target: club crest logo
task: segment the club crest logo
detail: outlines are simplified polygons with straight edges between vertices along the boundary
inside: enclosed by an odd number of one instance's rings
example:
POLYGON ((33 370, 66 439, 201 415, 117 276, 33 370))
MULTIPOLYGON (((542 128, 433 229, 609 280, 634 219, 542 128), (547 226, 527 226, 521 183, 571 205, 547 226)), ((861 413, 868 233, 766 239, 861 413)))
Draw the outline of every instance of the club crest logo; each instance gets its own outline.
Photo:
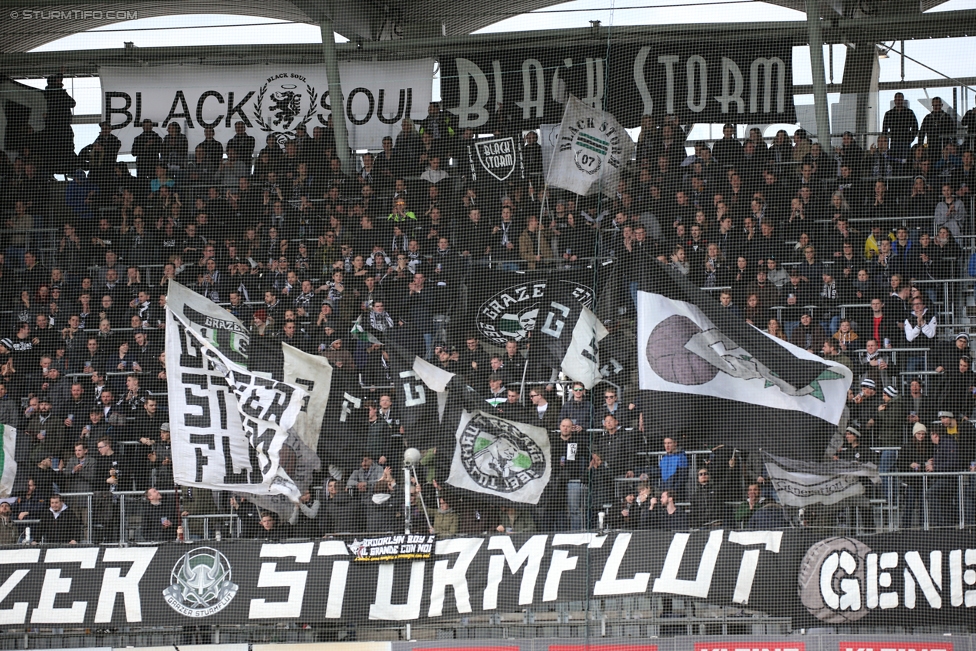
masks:
MULTIPOLYGON (((476 316, 476 328, 483 337, 496 344, 503 345, 509 340, 520 341, 525 340, 528 331, 534 330, 539 308, 545 293, 546 279, 511 286, 495 294, 482 303, 476 316)), ((572 295, 579 303, 587 307, 592 307, 594 296, 593 291, 584 285, 568 280, 557 281, 571 286, 572 295)))
POLYGON ((609 122, 599 122, 590 118, 585 118, 568 127, 567 132, 560 136, 559 152, 572 151, 573 159, 578 170, 588 175, 595 175, 603 168, 604 162, 616 170, 621 166, 622 162, 624 140, 617 128, 609 122))
POLYGON ((478 160, 485 171, 499 181, 504 181, 509 178, 516 169, 520 158, 520 152, 513 137, 495 139, 475 142, 473 146, 476 152, 478 160))
POLYGON ((231 581, 231 566, 226 557, 217 550, 205 546, 189 551, 177 561, 171 573, 171 584, 163 593, 165 599, 171 608, 187 617, 198 618, 210 616, 224 609, 234 598, 238 591, 238 586, 231 581))
POLYGON ((858 620, 868 614, 868 601, 862 593, 867 582, 867 556, 873 552, 868 546, 855 538, 833 537, 818 542, 809 548, 802 561, 798 577, 798 592, 802 603, 813 616, 828 624, 847 624, 858 620))
POLYGON ((501 493, 512 493, 522 489, 532 482, 543 479, 546 472, 546 455, 533 438, 508 422, 480 412, 472 417, 465 428, 459 442, 460 457, 464 469, 472 480, 487 489, 501 493))
POLYGON ((293 73, 275 75, 267 79, 258 92, 252 111, 256 124, 264 131, 276 134, 280 145, 294 137, 296 131, 299 126, 306 126, 316 113, 318 106, 319 95, 316 90, 303 76, 293 73))

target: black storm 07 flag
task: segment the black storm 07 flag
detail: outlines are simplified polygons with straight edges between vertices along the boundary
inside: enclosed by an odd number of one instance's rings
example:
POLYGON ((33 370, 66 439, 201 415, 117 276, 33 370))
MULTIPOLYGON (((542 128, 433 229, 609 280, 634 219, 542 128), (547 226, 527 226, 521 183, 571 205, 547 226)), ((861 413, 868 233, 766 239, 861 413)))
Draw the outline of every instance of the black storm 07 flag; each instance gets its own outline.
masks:
POLYGON ((852 378, 852 371, 766 334, 723 308, 720 303, 663 265, 653 264, 646 270, 638 296, 638 357, 645 426, 664 432, 679 432, 689 436, 699 445, 713 446, 722 443, 747 451, 765 451, 792 459, 819 460, 841 417, 852 378))

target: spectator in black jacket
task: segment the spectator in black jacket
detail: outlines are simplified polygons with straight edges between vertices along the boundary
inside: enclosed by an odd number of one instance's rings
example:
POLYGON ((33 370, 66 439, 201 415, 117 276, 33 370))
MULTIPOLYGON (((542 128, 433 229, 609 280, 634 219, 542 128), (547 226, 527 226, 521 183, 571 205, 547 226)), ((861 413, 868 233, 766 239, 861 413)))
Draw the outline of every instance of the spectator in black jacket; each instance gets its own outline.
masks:
POLYGON ((151 542, 173 541, 176 537, 177 531, 175 504, 171 496, 163 496, 157 488, 151 487, 146 490, 142 511, 142 536, 144 540, 151 542))
POLYGON ((51 544, 77 544, 82 538, 82 531, 80 522, 73 512, 68 511, 68 507, 63 501, 60 494, 53 494, 49 502, 49 508, 41 514, 39 529, 41 534, 39 537, 43 542, 51 544))
POLYGON ((716 526, 721 526, 726 519, 726 508, 718 489, 712 482, 709 469, 704 467, 697 470, 697 482, 691 496, 691 505, 689 522, 692 527, 698 528, 716 526))
POLYGON ((687 531, 689 527, 689 519, 687 513, 676 504, 672 493, 666 490, 661 492, 660 497, 652 497, 649 502, 649 508, 642 513, 641 528, 646 529, 670 531, 687 531))

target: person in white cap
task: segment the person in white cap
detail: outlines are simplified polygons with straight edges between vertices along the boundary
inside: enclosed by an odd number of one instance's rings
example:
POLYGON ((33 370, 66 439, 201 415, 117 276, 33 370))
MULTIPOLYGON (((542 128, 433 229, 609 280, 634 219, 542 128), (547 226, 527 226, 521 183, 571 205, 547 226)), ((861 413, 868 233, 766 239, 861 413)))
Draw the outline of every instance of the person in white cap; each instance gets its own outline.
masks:
POLYGON ((945 342, 936 350, 935 357, 936 366, 935 371, 939 373, 943 372, 948 368, 954 368, 960 356, 969 355, 969 334, 964 332, 956 335, 954 339, 950 342, 945 342))
POLYGON ((881 405, 881 398, 877 396, 877 384, 875 380, 871 378, 864 378, 860 384, 860 391, 856 395, 850 392, 848 401, 851 413, 851 418, 861 426, 867 428, 873 428, 874 424, 874 418, 877 412, 877 408, 881 405))
POLYGON ((861 442, 861 432, 856 428, 852 426, 848 426, 845 431, 845 445, 840 448, 834 458, 836 460, 844 460, 864 464, 871 463, 877 466, 879 462, 878 454, 869 447, 861 442))

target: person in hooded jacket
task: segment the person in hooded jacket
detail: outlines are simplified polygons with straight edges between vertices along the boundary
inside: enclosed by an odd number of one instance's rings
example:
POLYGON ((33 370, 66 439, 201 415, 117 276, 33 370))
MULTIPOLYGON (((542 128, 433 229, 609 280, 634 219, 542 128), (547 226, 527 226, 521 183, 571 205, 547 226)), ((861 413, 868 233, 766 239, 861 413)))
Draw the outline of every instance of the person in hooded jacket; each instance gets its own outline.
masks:
POLYGON ((369 501, 364 504, 366 511, 366 521, 367 531, 372 533, 398 531, 402 529, 402 501, 394 498, 397 486, 392 474, 392 470, 388 467, 384 472, 382 478, 373 486, 373 493, 369 501))
POLYGON ((454 510, 446 497, 442 495, 438 499, 438 509, 434 516, 431 533, 441 536, 448 535, 454 535, 458 533, 459 525, 459 516, 454 510))

